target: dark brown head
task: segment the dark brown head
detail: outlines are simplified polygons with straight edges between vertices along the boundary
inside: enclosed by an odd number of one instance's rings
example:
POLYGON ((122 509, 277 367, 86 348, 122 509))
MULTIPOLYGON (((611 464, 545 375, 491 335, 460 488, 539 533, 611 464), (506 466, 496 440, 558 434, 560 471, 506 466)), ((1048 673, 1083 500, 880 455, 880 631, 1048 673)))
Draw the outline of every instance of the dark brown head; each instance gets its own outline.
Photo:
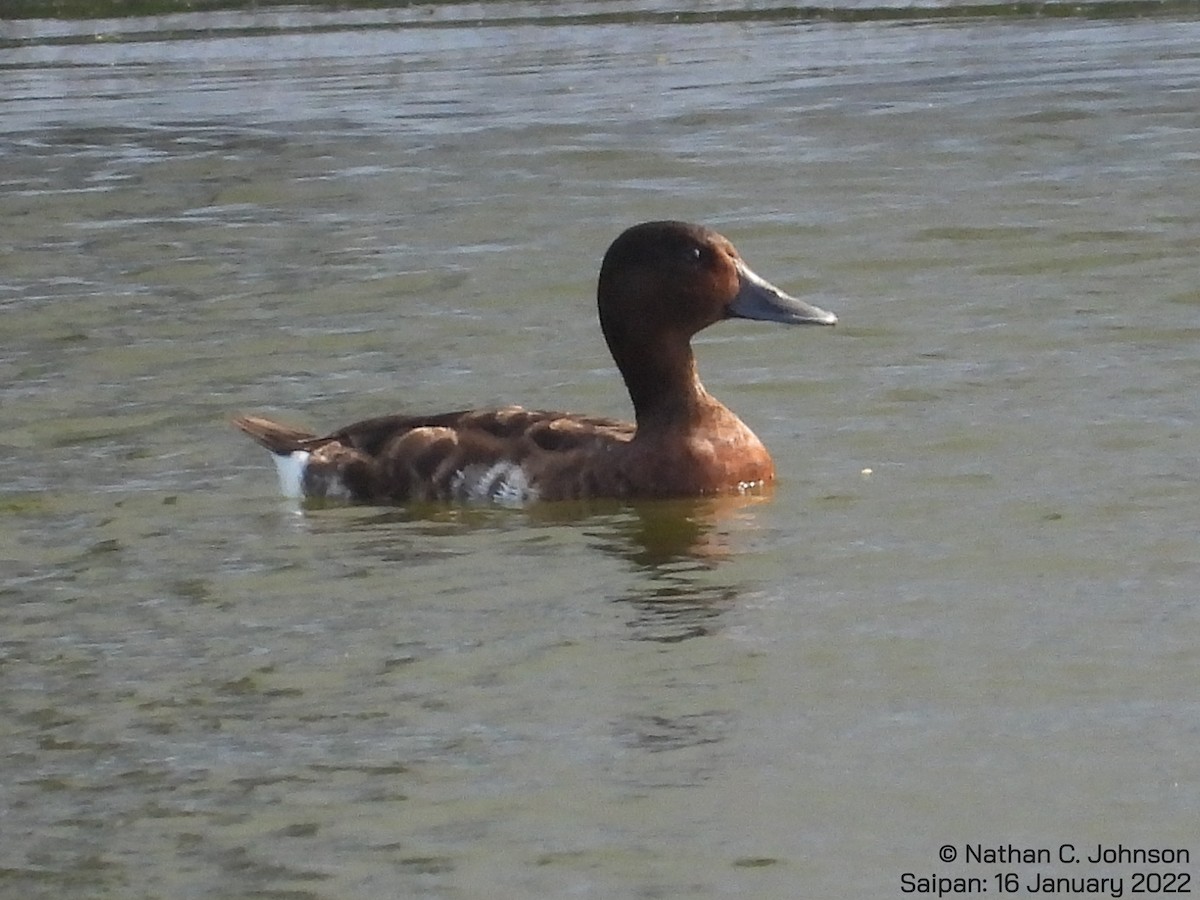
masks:
POLYGON ((783 292, 752 272, 728 240, 705 226, 675 221, 657 221, 639 224, 626 230, 611 244, 603 260, 598 285, 598 302, 601 325, 611 347, 633 332, 644 334, 680 334, 688 337, 722 319, 736 317, 795 324, 836 324, 837 317, 783 292))
POLYGON ((699 331, 725 318, 743 318, 794 324, 836 324, 837 316, 782 292, 748 268, 727 238, 704 226, 676 221, 654 221, 636 225, 623 232, 610 246, 601 265, 598 288, 599 317, 608 346, 634 397, 635 406, 657 387, 651 381, 659 379, 667 390, 674 374, 693 378, 689 339, 699 331))

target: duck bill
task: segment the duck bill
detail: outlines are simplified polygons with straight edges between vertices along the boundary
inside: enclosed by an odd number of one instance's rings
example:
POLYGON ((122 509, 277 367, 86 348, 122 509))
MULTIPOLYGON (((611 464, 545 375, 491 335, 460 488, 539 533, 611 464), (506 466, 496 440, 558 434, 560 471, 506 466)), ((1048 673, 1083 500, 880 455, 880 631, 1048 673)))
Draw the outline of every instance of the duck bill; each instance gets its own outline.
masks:
POLYGON ((738 262, 739 290, 728 307, 728 315, 732 317, 792 324, 834 325, 838 322, 837 315, 789 295, 756 274, 743 263, 738 262))

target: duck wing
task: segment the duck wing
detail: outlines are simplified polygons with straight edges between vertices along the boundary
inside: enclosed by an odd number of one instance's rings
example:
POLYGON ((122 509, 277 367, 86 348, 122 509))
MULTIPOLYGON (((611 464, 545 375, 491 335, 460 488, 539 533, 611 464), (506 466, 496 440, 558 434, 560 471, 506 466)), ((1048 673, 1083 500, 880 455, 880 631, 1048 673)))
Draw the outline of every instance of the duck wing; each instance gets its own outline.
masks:
POLYGON ((521 505, 535 498, 578 493, 573 478, 563 474, 587 469, 589 461, 605 455, 605 449, 631 441, 636 427, 632 423, 601 417, 511 407, 489 410, 463 410, 426 416, 390 415, 366 419, 323 435, 258 416, 239 416, 232 423, 275 455, 285 493, 292 496, 340 498, 361 502, 402 502, 410 500, 459 500, 521 505))
POLYGON ((626 441, 632 438, 635 429, 632 423, 619 420, 557 411, 529 410, 516 406, 496 409, 458 411, 429 415, 389 415, 367 419, 341 428, 316 441, 320 443, 335 442, 354 449, 368 456, 379 456, 412 432, 424 429, 446 430, 465 440, 477 439, 495 443, 500 452, 506 446, 512 454, 519 454, 521 447, 563 452, 584 448, 597 442, 626 441))

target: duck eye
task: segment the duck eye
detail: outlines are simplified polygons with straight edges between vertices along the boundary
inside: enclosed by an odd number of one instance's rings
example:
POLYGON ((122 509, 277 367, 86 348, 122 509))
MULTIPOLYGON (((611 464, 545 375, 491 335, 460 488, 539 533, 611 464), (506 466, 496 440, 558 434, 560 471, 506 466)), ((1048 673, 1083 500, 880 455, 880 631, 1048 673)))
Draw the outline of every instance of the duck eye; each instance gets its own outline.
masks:
POLYGON ((706 260, 707 256, 704 249, 699 246, 692 246, 688 252, 688 259, 693 262, 703 262, 706 260))

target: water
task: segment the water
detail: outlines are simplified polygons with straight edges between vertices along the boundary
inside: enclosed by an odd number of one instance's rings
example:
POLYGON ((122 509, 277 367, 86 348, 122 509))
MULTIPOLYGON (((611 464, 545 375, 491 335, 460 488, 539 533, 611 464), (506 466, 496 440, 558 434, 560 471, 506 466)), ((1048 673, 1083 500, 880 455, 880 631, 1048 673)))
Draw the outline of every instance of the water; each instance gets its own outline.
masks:
POLYGON ((331 11, 284 9, 107 20, 1 22, 0 402, 7 473, 0 485, 0 895, 16 897, 899 897, 903 872, 983 877, 1094 876, 1195 870, 1200 792, 1196 514, 1197 236, 1200 232, 1200 20, 1185 7, 1145 18, 1088 6, 1078 15, 953 17, 954 8, 739 11, 719 2, 679 17, 670 5, 512 3, 331 11), (771 496, 737 501, 503 510, 293 510, 278 498, 268 458, 226 423, 248 409, 326 428, 375 413, 513 402, 623 416, 629 408, 593 320, 594 277, 605 246, 625 224, 671 215, 724 230, 759 273, 841 315, 834 331, 732 323, 708 331, 697 347, 706 384, 754 427, 774 453, 782 480, 771 496), (1091 851, 1095 844, 1190 848, 1191 866, 964 864, 966 843, 1091 851))

